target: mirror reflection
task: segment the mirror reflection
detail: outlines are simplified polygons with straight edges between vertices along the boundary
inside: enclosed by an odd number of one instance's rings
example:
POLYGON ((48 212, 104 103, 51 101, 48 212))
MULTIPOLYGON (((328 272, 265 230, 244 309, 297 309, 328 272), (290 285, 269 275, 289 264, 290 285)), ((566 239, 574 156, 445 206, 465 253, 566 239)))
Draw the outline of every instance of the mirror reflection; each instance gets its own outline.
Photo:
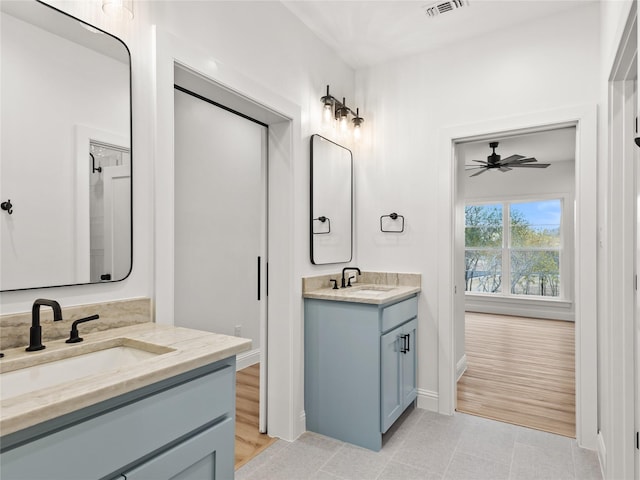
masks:
POLYGON ((117 38, 44 4, 34 1, 4 1, 0 2, 1 92, 1 112, 0 201, 12 203, 12 213, 0 210, 0 287, 1 291, 123 280, 131 269, 131 126, 130 59, 127 47, 117 38))
POLYGON ((353 164, 352 151, 319 135, 312 135, 311 140, 311 248, 311 263, 316 264, 347 263, 352 260, 352 207, 353 164))

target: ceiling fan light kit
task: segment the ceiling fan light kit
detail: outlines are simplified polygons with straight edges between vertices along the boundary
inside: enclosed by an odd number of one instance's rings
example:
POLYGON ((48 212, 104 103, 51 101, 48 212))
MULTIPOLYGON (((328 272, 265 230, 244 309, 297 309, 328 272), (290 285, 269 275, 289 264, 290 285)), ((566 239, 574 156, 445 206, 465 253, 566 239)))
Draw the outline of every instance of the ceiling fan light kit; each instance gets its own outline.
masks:
POLYGON ((503 159, 495 151, 500 142, 495 141, 489 143, 489 147, 494 151, 487 157, 487 161, 479 160, 471 160, 482 165, 466 165, 466 171, 479 170, 469 176, 472 177, 477 176, 489 170, 496 169, 504 173, 510 171, 514 168, 546 168, 551 164, 547 163, 538 163, 536 157, 528 157, 521 155, 515 154, 503 159))

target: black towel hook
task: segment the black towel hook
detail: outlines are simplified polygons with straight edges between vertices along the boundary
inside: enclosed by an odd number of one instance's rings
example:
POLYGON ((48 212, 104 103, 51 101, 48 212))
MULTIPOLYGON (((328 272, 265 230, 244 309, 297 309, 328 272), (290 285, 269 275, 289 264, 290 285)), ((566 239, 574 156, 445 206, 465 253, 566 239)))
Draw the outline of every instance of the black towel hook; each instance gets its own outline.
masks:
POLYGON ((10 216, 13 212, 12 206, 13 208, 13 206, 9 198, 6 202, 2 202, 0 205, 0 208, 3 210, 7 211, 10 216))

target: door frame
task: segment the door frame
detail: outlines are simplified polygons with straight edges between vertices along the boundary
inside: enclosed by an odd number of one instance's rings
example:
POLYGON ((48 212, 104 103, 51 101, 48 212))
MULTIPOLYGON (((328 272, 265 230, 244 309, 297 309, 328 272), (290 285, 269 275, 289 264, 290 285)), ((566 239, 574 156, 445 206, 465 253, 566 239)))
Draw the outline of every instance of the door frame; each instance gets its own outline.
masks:
POLYGON ((455 159, 455 144, 465 139, 489 135, 549 129, 562 125, 576 125, 575 210, 575 294, 576 342, 575 347, 576 369, 576 435, 579 446, 596 449, 597 427, 597 319, 596 313, 597 273, 595 258, 597 251, 597 204, 595 195, 597 184, 597 110, 595 105, 584 105, 485 121, 480 123, 446 128, 440 131, 439 153, 442 160, 438 169, 439 187, 438 224, 440 252, 438 266, 439 275, 438 310, 439 352, 438 381, 439 389, 438 412, 451 415, 455 412, 457 371, 455 350, 456 316, 460 314, 459 302, 464 293, 463 286, 456 283, 458 264, 455 253, 455 243, 457 180, 462 173, 455 159))
POLYGON ((604 326, 603 371, 604 400, 608 403, 603 415, 603 441, 606 450, 601 448, 600 454, 606 478, 638 478, 635 469, 635 434, 637 410, 635 404, 636 365, 634 361, 635 311, 636 292, 634 286, 635 262, 628 260, 636 258, 636 207, 635 164, 639 148, 634 144, 635 130, 635 117, 638 111, 636 88, 638 73, 637 49, 639 44, 635 1, 629 13, 608 80, 608 134, 609 140, 605 170, 607 183, 606 208, 607 225, 605 241, 607 246, 605 257, 606 300, 606 322, 604 326))
POLYGON ((200 75, 228 92, 231 96, 253 104, 270 117, 268 139, 268 218, 269 224, 267 244, 269 282, 267 316, 270 320, 266 339, 262 339, 267 349, 267 427, 270 435, 292 441, 304 431, 304 421, 300 377, 301 353, 298 339, 302 337, 301 323, 296 321, 294 273, 294 225, 291 220, 294 216, 294 188, 295 158, 302 158, 301 129, 301 108, 241 73, 217 61, 206 51, 153 26, 153 100, 155 127, 154 195, 155 211, 154 218, 155 246, 154 297, 153 313, 156 323, 173 325, 174 309, 174 240, 172 234, 166 235, 161 232, 174 232, 174 187, 173 183, 174 161, 174 66, 178 64, 200 75))

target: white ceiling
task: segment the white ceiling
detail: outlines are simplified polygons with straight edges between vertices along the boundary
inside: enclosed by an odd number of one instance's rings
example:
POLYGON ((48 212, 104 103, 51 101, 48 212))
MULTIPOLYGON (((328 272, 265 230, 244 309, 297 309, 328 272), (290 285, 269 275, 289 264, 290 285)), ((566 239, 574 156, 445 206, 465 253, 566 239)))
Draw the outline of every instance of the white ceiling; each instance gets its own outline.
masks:
POLYGON ((462 41, 496 30, 504 29, 590 3, 595 0, 469 0, 467 6, 432 18, 426 15, 425 7, 439 2, 428 0, 393 0, 282 0, 283 4, 348 64, 357 69, 385 62, 395 58, 418 53, 437 48, 450 43, 462 41))
POLYGON ((485 160, 492 151, 488 144, 492 141, 499 141, 499 145, 495 152, 503 158, 516 154, 535 157, 539 163, 555 163, 575 160, 576 132, 575 127, 563 128, 507 137, 496 136, 495 138, 461 144, 457 152, 460 159, 467 165, 473 164, 473 160, 485 160))

